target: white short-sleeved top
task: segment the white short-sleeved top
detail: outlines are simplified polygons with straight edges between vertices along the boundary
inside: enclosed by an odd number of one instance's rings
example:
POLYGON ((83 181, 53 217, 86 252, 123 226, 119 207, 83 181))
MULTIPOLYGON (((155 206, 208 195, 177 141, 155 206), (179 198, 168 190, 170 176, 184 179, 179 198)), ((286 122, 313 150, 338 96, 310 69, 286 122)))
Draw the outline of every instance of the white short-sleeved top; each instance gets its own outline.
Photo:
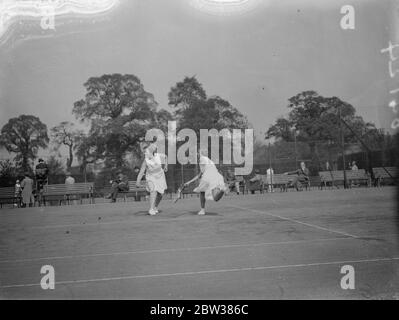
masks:
POLYGON ((205 156, 201 156, 199 160, 199 164, 201 173, 203 173, 208 170, 213 170, 217 171, 216 167, 213 161, 212 160, 205 156))
POLYGON ((153 155, 146 155, 145 159, 147 168, 147 174, 153 174, 158 173, 163 170, 162 167, 162 158, 165 156, 161 154, 156 153, 153 155))

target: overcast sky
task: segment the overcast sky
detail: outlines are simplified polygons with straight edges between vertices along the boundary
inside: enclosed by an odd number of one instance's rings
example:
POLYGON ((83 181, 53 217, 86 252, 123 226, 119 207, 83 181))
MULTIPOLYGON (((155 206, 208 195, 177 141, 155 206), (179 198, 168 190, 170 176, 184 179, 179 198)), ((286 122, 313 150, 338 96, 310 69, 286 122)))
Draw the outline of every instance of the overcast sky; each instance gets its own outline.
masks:
POLYGON ((20 34, 0 48, 0 128, 11 118, 24 114, 37 115, 49 128, 65 120, 76 121, 71 112, 73 103, 84 96, 83 83, 90 77, 110 73, 134 74, 142 80, 146 90, 153 93, 161 108, 167 107, 167 95, 171 87, 185 76, 196 75, 209 95, 219 95, 247 115, 259 136, 277 117, 287 113, 287 99, 304 90, 315 90, 323 96, 337 96, 353 105, 365 120, 374 122, 379 127, 389 128, 393 112, 387 107, 390 100, 389 90, 394 88, 388 72, 388 55, 381 54, 380 50, 388 45, 388 40, 393 40, 390 20, 392 16, 388 1, 381 0, 345 1, 338 0, 330 1, 278 1, 266 0, 253 11, 229 16, 212 15, 194 8, 185 0, 125 0, 112 12, 105 16, 81 20, 74 18, 56 20, 56 32, 43 32, 44 37, 35 36, 22 41, 20 34), (340 26, 340 7, 345 4, 352 4, 356 11, 355 30, 342 30, 340 26))

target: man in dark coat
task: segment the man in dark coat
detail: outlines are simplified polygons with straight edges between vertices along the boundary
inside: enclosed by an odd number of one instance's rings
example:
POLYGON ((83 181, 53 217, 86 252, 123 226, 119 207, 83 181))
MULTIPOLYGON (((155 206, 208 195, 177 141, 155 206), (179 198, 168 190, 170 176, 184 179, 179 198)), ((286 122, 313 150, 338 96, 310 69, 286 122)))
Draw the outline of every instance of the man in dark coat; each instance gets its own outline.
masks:
POLYGON ((116 202, 117 197, 119 192, 127 191, 129 190, 129 186, 127 177, 121 172, 119 172, 116 179, 112 181, 111 189, 111 193, 105 198, 110 199, 111 199, 111 202, 116 202))
POLYGON ((36 166, 35 169, 36 189, 38 197, 38 201, 39 205, 41 204, 43 195, 44 187, 48 182, 48 178, 49 170, 47 165, 41 157, 38 161, 39 162, 36 166))

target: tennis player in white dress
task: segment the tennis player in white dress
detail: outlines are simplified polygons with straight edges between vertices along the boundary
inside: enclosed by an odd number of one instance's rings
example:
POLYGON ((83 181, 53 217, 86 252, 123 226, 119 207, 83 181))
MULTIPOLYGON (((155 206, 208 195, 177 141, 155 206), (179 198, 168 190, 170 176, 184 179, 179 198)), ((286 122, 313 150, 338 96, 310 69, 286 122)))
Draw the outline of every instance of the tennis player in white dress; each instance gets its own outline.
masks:
POLYGON ((218 171, 213 161, 207 157, 202 154, 204 153, 200 151, 198 154, 200 170, 200 173, 191 180, 185 183, 185 187, 197 180, 200 179, 199 185, 193 191, 200 194, 200 200, 201 210, 197 213, 200 215, 205 215, 205 206, 206 200, 210 200, 219 201, 227 191, 227 187, 224 181, 223 177, 218 171))
POLYGON ((157 149, 155 144, 150 144, 145 150, 145 158, 143 162, 139 173, 137 179, 136 185, 139 187, 141 186, 141 180, 145 172, 147 184, 147 190, 150 194, 149 200, 150 204, 149 215, 155 215, 159 212, 158 207, 162 199, 162 197, 167 187, 165 175, 165 172, 167 172, 167 156, 163 154, 157 153, 157 149))

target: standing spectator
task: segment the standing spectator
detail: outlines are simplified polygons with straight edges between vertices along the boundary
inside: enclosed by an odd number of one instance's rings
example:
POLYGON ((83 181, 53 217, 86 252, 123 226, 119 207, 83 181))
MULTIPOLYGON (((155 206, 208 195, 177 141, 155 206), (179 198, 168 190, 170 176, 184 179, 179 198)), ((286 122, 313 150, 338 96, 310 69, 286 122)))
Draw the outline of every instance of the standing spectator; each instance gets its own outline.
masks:
POLYGON ((325 165, 326 169, 326 171, 330 171, 331 170, 330 165, 328 160, 325 165))
POLYGON ((21 203, 21 199, 22 189, 20 182, 20 180, 16 180, 15 189, 15 195, 16 203, 13 205, 16 207, 20 207, 21 203))
MULTIPOLYGON (((358 170, 358 166, 356 165, 356 161, 352 161, 351 168, 352 171, 356 171, 358 170)), ((359 181, 355 180, 351 180, 350 182, 352 188, 352 186, 356 186, 358 185, 357 182, 359 181)))
POLYGON ((44 161, 41 157, 38 161, 39 162, 36 166, 35 170, 36 184, 36 189, 38 197, 38 201, 40 207, 41 204, 43 195, 44 184, 45 186, 48 182, 48 178, 49 170, 47 165, 44 161))
MULTIPOLYGON (((69 202, 71 194, 70 186, 71 186, 75 183, 75 179, 71 176, 72 175, 68 172, 66 175, 65 183, 67 191, 66 198, 65 200, 69 202)), ((73 199, 73 204, 76 205, 76 199, 73 199)))
POLYGON ((132 176, 133 181, 137 181, 137 178, 140 171, 140 168, 137 166, 135 166, 133 170, 133 178, 132 176))
POLYGON ((273 183, 274 171, 272 167, 268 167, 266 174, 267 173, 266 179, 268 186, 268 192, 270 193, 274 192, 273 183))
POLYGON ((306 167, 305 162, 301 162, 300 165, 301 167, 297 170, 290 172, 286 172, 287 175, 296 174, 296 175, 290 185, 295 187, 297 191, 301 190, 302 192, 302 184, 308 184, 309 182, 309 171, 306 167))
POLYGON ((129 190, 129 186, 128 181, 124 174, 121 172, 119 172, 117 176, 117 179, 112 181, 111 192, 106 198, 107 199, 111 199, 111 202, 115 203, 119 192, 127 191, 129 190))
MULTIPOLYGON (((240 194, 240 179, 239 181, 238 177, 235 177, 234 187, 237 194, 238 195, 240 194)), ((243 178, 241 181, 244 181, 243 178)))
POLYGON ((23 180, 21 184, 22 192, 22 207, 30 206, 33 204, 34 206, 35 200, 33 194, 33 190, 34 184, 33 180, 29 177, 29 173, 25 173, 24 179, 23 180))
POLYGON ((68 185, 73 185, 75 183, 75 179, 72 177, 70 173, 67 173, 66 176, 65 184, 68 185))

